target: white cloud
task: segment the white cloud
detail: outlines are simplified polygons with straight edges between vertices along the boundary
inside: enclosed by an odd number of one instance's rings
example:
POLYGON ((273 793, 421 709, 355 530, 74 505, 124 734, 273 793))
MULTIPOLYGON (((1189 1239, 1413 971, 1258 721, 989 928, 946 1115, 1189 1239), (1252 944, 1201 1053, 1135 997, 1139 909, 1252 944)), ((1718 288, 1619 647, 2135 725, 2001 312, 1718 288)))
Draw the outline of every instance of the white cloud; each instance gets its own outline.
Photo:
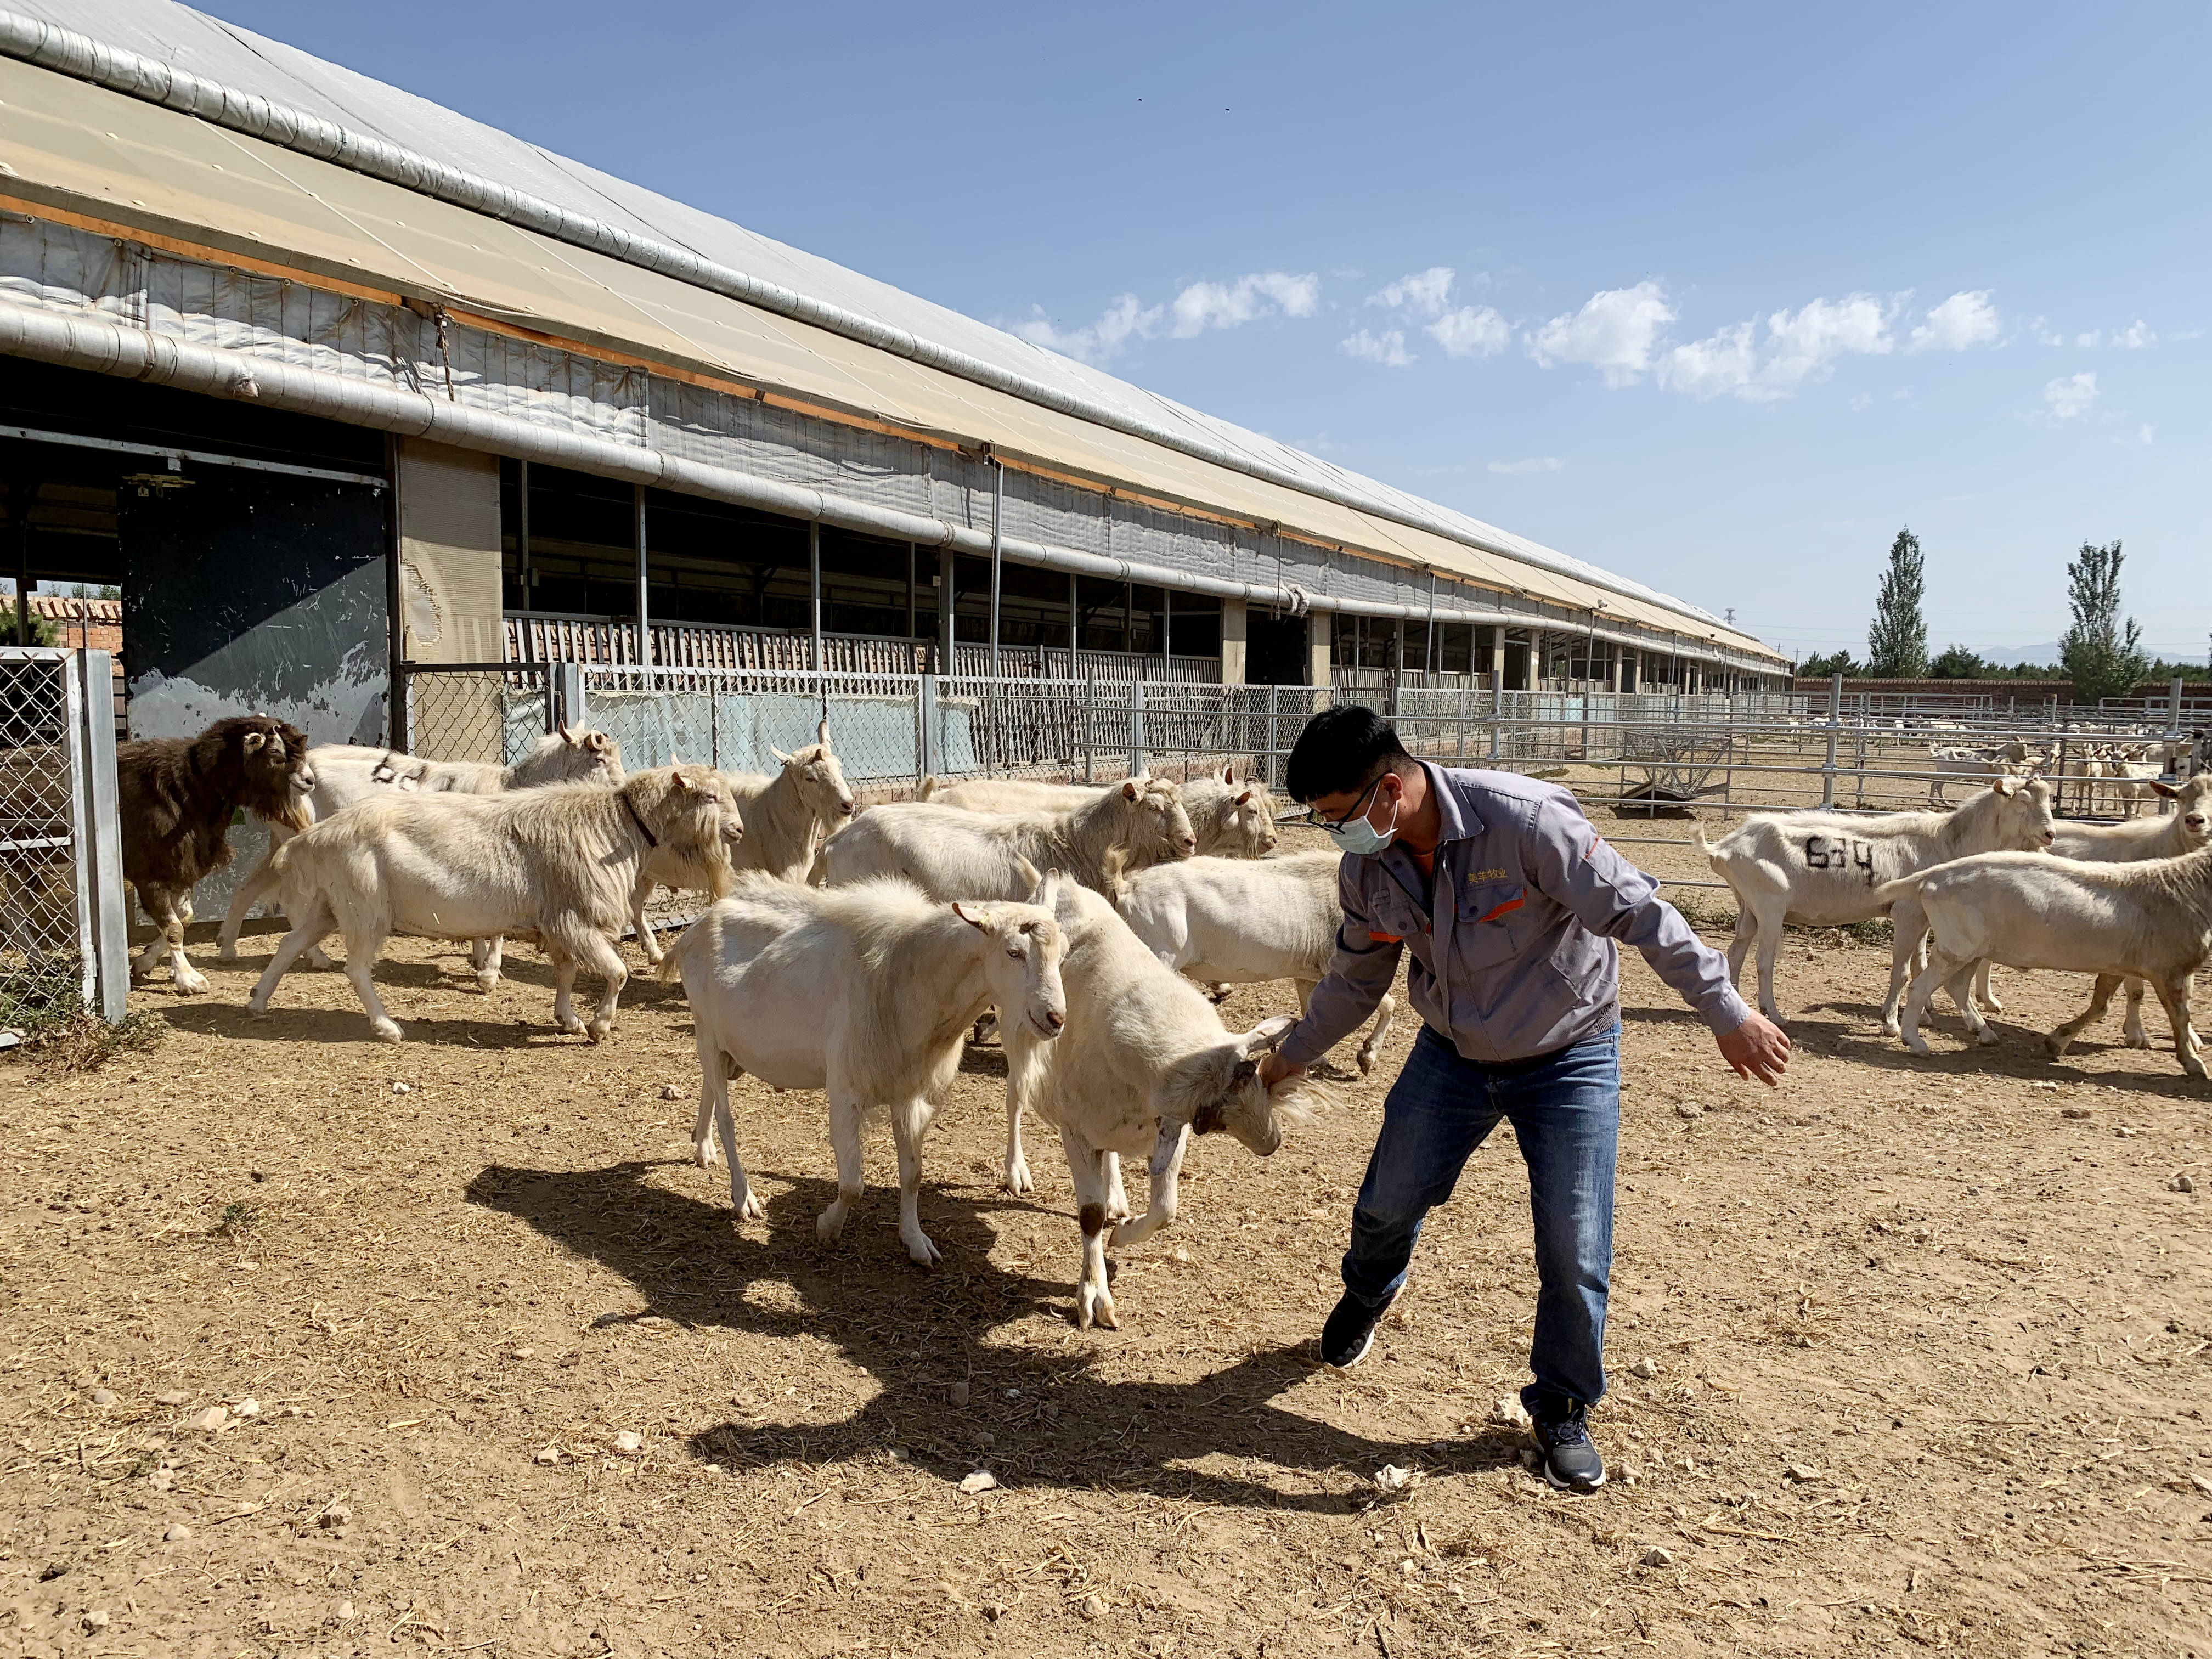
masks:
POLYGON ((1172 337, 1190 338, 1209 329, 1229 329, 1278 312, 1294 318, 1313 315, 1318 306, 1320 286, 1317 276, 1273 271, 1246 275, 1228 284, 1201 282, 1187 286, 1170 305, 1172 337))
POLYGON ((2137 436, 2139 443, 2147 447, 2154 444, 2155 427, 2147 422, 2140 426, 2137 436))
POLYGON ((2114 345, 2126 349, 2144 349, 2154 343, 2158 337, 2139 319, 2125 330, 2115 331, 2112 340, 2114 345))
POLYGON ((1011 331, 1029 342, 1086 362, 1102 362, 1125 350, 1133 341, 1161 337, 1189 338, 1212 329, 1229 329, 1271 315, 1308 317, 1317 312, 1321 288, 1317 276, 1271 271, 1249 274, 1227 283, 1204 282, 1189 284, 1166 304, 1144 307, 1134 294, 1120 295, 1094 324, 1072 330, 1059 330, 1039 309, 1034 317, 1011 325, 1011 331))
MULTIPOLYGON (((1957 292, 1931 309, 1922 324, 1913 329, 1907 349, 1915 352, 1931 349, 1961 350, 1995 341, 2000 333, 2000 315, 1990 303, 1990 289, 1957 292)), ((2045 339, 2045 343, 2059 343, 2056 336, 2045 339)), ((2043 337, 2039 318, 2039 337, 2043 337)))
POLYGON ((2095 402, 2099 394, 2096 374, 2092 371, 2050 380, 2043 389, 2043 397, 2051 417, 2055 420, 2072 419, 2084 415, 2095 402))
POLYGON ((1862 411, 1869 407, 1874 400, 1872 394, 1863 392, 1852 397, 1848 402, 1847 407, 1853 412, 1862 411))
POLYGON ((1394 309, 1409 309, 1431 319, 1441 315, 1448 304, 1455 274, 1453 268, 1440 265, 1401 277, 1369 296, 1365 304, 1394 309))
POLYGON ((2046 346, 2063 346, 2066 343, 2063 334, 2051 325, 2045 318, 2039 316, 2029 322, 2027 325, 2038 343, 2046 346))
POLYGON ((1600 368, 1606 386, 1618 387, 1636 384, 1652 364, 1652 352, 1661 332, 1677 318, 1658 283, 1647 281, 1632 288, 1600 291, 1577 313, 1555 317, 1538 330, 1529 343, 1530 354, 1547 368, 1555 362, 1585 363, 1600 368))
POLYGON ((1565 463, 1561 458, 1547 456, 1530 458, 1511 461, 1492 461, 1487 464, 1491 473, 1511 476, 1556 471, 1563 469, 1565 463))
POLYGON ((1513 329, 1498 312, 1488 306, 1465 307, 1444 313, 1425 329, 1450 357, 1487 356, 1504 349, 1513 340, 1513 329))
POLYGON ((1409 366, 1415 359, 1406 351, 1404 333, 1398 330, 1389 330, 1377 334, 1363 328, 1341 342, 1341 348, 1352 356, 1388 367, 1399 368, 1409 366))
POLYGON ((1816 298, 1794 313, 1780 310, 1766 317, 1765 339, 1759 340, 1756 319, 1722 329, 1705 339, 1670 349, 1656 362, 1660 384, 1704 399, 1729 394, 1747 401, 1770 401, 1787 397, 1800 385, 1828 378, 1837 358, 1849 355, 1885 355, 1893 348, 1888 308, 1871 295, 1855 293, 1836 302, 1816 298))
POLYGON ((2101 331, 2087 331, 2076 335, 2074 343, 2076 347, 2084 348, 2094 348, 2101 343, 2101 331))

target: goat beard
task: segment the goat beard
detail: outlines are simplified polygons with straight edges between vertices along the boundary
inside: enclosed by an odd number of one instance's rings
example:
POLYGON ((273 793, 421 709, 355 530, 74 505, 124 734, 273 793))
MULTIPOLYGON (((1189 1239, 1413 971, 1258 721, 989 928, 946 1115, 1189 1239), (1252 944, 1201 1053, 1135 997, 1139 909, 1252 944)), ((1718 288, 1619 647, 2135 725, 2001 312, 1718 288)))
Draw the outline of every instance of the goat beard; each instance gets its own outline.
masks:
POLYGON ((267 822, 281 825, 296 832, 305 832, 313 823, 309 799, 307 795, 288 790, 281 804, 274 809, 258 814, 267 822))

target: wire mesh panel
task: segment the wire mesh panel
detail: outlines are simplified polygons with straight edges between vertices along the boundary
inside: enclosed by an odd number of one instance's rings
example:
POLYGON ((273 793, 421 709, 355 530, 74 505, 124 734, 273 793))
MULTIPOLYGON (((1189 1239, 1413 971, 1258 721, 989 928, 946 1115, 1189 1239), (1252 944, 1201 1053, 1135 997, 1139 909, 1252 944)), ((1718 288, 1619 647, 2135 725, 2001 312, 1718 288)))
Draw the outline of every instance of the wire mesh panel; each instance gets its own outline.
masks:
POLYGON ((113 1022, 125 1013, 129 970, 117 801, 110 653, 9 647, 0 649, 0 1026, 17 1029, 88 1009, 113 1022))
POLYGON ((552 729, 556 717, 552 701, 553 669, 546 664, 409 665, 403 671, 407 752, 428 759, 481 762, 511 766, 552 729))
POLYGON ((67 665, 61 653, 11 651, 0 654, 0 921, 6 937, 0 943, 0 1024, 17 1025, 70 1009, 82 998, 85 960, 76 903, 67 665))

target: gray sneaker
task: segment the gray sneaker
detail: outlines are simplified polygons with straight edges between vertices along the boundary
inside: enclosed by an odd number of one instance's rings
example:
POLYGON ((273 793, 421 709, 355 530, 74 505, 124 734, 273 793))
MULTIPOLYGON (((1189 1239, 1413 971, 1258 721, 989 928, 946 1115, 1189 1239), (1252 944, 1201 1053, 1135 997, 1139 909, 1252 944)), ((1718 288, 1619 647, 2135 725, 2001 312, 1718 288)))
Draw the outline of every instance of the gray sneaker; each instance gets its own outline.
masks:
POLYGON ((1553 1488, 1563 1491, 1591 1492, 1604 1485, 1607 1476, 1601 1459, 1589 1437, 1586 1423, 1586 1407, 1577 1402, 1565 1417, 1532 1421, 1531 1433, 1541 1455, 1544 1476, 1553 1488))

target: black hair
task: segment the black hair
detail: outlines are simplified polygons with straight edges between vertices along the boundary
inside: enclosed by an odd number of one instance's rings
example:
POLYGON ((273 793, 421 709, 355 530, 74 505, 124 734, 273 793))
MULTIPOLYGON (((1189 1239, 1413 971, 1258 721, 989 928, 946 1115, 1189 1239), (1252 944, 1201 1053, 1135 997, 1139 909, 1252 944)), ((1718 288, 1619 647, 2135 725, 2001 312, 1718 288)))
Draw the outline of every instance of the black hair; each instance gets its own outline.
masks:
POLYGON ((1312 717, 1302 731, 1290 755, 1285 773, 1285 789, 1297 802, 1308 803, 1322 795, 1356 793, 1383 773, 1413 763, 1401 744, 1395 726, 1370 708, 1354 704, 1329 708, 1312 717))

